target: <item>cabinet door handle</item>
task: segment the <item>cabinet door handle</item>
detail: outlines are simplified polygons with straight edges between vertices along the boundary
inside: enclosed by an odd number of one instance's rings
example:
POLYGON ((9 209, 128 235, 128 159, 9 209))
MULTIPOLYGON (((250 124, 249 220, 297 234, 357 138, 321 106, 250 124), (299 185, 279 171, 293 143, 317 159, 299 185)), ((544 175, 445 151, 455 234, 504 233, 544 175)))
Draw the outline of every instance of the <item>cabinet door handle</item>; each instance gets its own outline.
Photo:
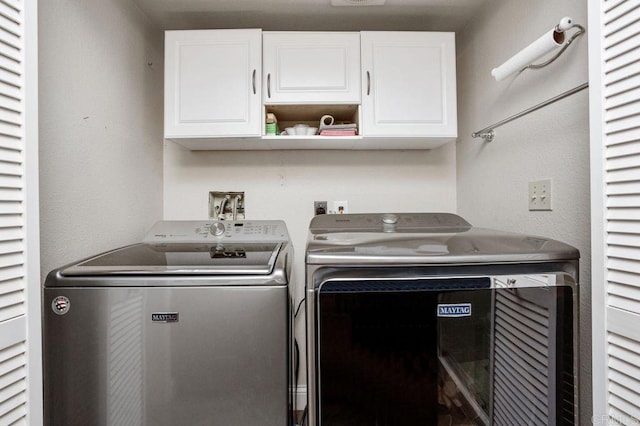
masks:
POLYGON ((256 69, 254 69, 252 74, 252 78, 253 94, 256 94, 256 69))
POLYGON ((269 99, 271 97, 270 86, 270 73, 268 73, 267 78, 267 93, 269 99))
POLYGON ((370 94, 371 82, 370 73, 371 72, 367 71, 367 96, 371 95, 370 94))

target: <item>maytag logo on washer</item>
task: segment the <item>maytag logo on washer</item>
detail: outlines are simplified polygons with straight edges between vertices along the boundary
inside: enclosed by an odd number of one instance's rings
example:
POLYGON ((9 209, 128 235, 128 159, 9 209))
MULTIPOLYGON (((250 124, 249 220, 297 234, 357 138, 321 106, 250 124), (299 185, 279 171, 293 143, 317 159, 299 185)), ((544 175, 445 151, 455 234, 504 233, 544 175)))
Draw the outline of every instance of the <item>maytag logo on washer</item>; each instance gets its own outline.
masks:
POLYGON ((69 312, 70 306, 70 301, 67 297, 63 296, 58 296, 53 299, 51 305, 52 309, 55 314, 60 315, 64 315, 69 312))
POLYGON ((179 313, 175 312, 154 312, 151 316, 152 322, 163 322, 161 323, 178 322, 179 320, 179 313))
POLYGON ((457 304, 437 304, 437 317, 466 317, 471 316, 472 309, 471 308, 471 303, 461 303, 457 304))

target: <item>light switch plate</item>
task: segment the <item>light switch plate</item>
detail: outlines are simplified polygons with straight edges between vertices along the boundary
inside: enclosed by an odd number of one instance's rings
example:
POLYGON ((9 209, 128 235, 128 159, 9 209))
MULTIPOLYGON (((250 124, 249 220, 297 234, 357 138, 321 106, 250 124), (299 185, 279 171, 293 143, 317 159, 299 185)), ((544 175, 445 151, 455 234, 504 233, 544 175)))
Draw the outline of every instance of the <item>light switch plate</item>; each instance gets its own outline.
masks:
POLYGON ((552 179, 542 180, 529 182, 529 211, 552 211, 551 202, 551 197, 552 179))

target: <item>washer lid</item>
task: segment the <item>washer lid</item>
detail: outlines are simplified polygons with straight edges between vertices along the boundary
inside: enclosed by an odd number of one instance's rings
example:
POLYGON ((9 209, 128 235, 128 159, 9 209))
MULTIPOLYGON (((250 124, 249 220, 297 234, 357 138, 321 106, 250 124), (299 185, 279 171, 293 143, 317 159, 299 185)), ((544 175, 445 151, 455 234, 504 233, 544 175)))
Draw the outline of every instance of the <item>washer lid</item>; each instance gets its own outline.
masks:
POLYGON ((244 243, 221 242, 212 244, 179 243, 173 244, 138 244, 110 251, 82 261, 61 271, 62 276, 130 275, 268 275, 273 271, 277 256, 283 246, 283 242, 267 243, 244 243))

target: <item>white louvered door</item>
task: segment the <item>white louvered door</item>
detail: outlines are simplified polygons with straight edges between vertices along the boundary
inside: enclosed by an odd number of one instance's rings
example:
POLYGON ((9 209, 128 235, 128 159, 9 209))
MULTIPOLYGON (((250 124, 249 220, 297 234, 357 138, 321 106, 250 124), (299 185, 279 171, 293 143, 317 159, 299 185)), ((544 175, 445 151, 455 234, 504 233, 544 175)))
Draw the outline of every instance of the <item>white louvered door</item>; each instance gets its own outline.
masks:
POLYGON ((592 176, 593 268, 594 400, 594 424, 640 424, 640 0, 606 0, 594 5, 590 11, 590 47, 593 57, 590 61, 591 99, 592 176))
POLYGON ((0 425, 27 424, 37 424, 41 422, 39 395, 41 376, 38 359, 40 355, 39 318, 39 284, 37 230, 37 107, 32 104, 37 100, 37 81, 28 70, 36 70, 37 50, 27 53, 27 49, 37 49, 36 12, 37 2, 30 0, 0 0, 0 425), (28 251, 29 241, 37 242, 32 252, 28 251), (31 382, 35 384, 36 392, 29 388, 31 382), (33 340, 35 354, 30 353, 33 340), (30 397, 35 403, 33 407, 29 405, 30 397))

